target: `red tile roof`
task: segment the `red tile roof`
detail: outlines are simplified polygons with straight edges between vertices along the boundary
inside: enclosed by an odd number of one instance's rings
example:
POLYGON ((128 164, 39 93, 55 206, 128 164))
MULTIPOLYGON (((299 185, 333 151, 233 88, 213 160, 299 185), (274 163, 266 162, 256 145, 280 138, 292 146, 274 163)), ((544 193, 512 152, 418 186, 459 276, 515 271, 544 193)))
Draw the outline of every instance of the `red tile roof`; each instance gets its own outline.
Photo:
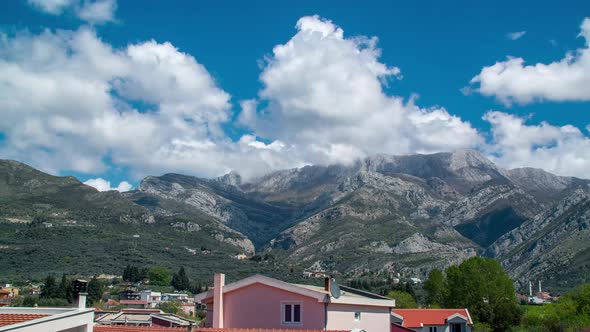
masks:
POLYGON ((393 309, 392 313, 403 317, 403 327, 418 328, 423 326, 421 325, 446 325, 446 319, 454 314, 458 314, 467 318, 470 325, 473 324, 467 309, 393 309))
POLYGON ((48 315, 36 314, 0 314, 0 327, 15 324, 32 320, 42 318, 47 316, 48 315))
POLYGON ((120 304, 127 305, 134 305, 138 304, 145 305, 147 304, 147 301, 141 300, 122 300, 121 299, 120 304))
MULTIPOLYGON (((180 332, 187 331, 187 327, 175 328, 139 326, 127 326, 95 325, 93 329, 96 332, 180 332)), ((310 330, 276 329, 256 329, 248 328, 250 329, 232 328, 217 329, 209 328, 193 328, 193 332, 328 332, 323 330, 310 330)), ((347 331, 327 331, 330 332, 349 332, 347 331)))
POLYGON ((161 313, 163 312, 159 309, 123 309, 119 312, 128 313, 149 314, 152 313, 161 313))

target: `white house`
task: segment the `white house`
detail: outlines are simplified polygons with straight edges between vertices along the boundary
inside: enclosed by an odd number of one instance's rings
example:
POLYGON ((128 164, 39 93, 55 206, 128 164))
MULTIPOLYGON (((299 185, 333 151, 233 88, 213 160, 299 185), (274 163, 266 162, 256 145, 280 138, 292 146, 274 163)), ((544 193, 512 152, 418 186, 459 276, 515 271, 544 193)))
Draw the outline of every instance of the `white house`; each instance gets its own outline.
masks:
POLYGON ((467 309, 393 309, 391 315, 391 321, 392 323, 391 332, 402 332, 412 330, 418 332, 471 332, 473 325, 470 315, 467 309))
POLYGON ((80 294, 80 304, 78 308, 34 308, 12 307, 4 307, 0 308, 0 332, 89 332, 93 332, 94 308, 85 308, 86 295, 80 294))

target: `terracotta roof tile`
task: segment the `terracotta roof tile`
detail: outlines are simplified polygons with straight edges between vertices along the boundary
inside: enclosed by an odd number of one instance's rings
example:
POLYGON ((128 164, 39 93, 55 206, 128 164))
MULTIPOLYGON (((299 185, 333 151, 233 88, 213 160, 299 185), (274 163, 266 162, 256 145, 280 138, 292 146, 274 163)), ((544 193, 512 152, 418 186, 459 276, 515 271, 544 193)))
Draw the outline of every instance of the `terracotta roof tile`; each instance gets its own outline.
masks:
POLYGON ((120 304, 127 305, 133 305, 137 304, 146 305, 147 303, 147 301, 143 300, 122 300, 121 299, 120 304))
POLYGON ((423 326, 420 324, 427 325, 446 325, 446 319, 454 314, 458 314, 467 318, 468 320, 468 324, 473 324, 466 309, 393 309, 392 313, 403 317, 403 327, 418 328, 423 326))
POLYGON ((32 320, 42 318, 47 316, 48 315, 36 314, 0 314, 0 327, 15 324, 32 320))

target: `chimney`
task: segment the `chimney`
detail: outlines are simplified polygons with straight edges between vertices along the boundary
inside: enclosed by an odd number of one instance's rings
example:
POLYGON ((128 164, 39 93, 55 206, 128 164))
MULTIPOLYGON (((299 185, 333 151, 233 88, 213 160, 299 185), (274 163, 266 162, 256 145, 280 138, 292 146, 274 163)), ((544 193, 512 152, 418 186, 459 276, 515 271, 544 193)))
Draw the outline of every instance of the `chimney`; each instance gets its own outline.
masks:
POLYGON ((86 307, 86 299, 88 294, 83 292, 80 292, 78 295, 78 309, 81 310, 85 309, 86 307))
POLYGON ((539 280, 539 293, 543 292, 542 291, 541 284, 541 280, 539 280))
POLYGON ((325 291, 330 291, 330 286, 331 278, 329 277, 325 277, 324 282, 324 287, 325 291))
POLYGON ((529 296, 531 297, 533 296, 532 289, 532 281, 529 281, 529 296))
POLYGON ((214 276, 214 290, 213 288, 214 296, 213 321, 213 328, 224 328, 223 315, 223 288, 225 284, 225 275, 220 273, 215 273, 214 276))

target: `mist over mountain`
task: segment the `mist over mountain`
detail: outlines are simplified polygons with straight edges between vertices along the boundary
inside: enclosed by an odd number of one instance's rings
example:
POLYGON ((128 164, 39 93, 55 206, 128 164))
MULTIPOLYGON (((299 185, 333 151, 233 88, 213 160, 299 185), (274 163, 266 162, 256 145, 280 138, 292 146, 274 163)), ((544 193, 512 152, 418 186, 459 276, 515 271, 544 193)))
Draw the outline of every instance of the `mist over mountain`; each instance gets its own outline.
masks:
POLYGON ((229 258, 239 253, 271 254, 284 267, 321 271, 353 277, 368 271, 398 272, 408 276, 424 277, 433 267, 443 268, 475 255, 484 255, 498 259, 520 287, 532 279, 543 279, 547 288, 564 291, 590 279, 590 180, 559 176, 534 168, 502 169, 476 151, 457 150, 445 153, 397 156, 380 154, 358 160, 350 165, 309 166, 272 172, 261 177, 245 180, 235 171, 213 180, 178 174, 145 177, 136 189, 127 193, 99 192, 70 177, 54 177, 13 161, 0 161, 0 225, 7 230, 0 238, 0 272, 16 276, 35 276, 52 264, 55 270, 82 273, 116 273, 130 260, 166 265, 183 264, 192 269, 223 266, 240 273, 257 267, 229 258), (71 262, 83 259, 88 252, 100 250, 100 257, 82 267, 71 262), (219 259, 187 253, 202 248, 211 249, 219 259), (15 258, 25 254, 28 264, 19 264, 15 258), (136 234, 142 241, 132 240, 136 234))

